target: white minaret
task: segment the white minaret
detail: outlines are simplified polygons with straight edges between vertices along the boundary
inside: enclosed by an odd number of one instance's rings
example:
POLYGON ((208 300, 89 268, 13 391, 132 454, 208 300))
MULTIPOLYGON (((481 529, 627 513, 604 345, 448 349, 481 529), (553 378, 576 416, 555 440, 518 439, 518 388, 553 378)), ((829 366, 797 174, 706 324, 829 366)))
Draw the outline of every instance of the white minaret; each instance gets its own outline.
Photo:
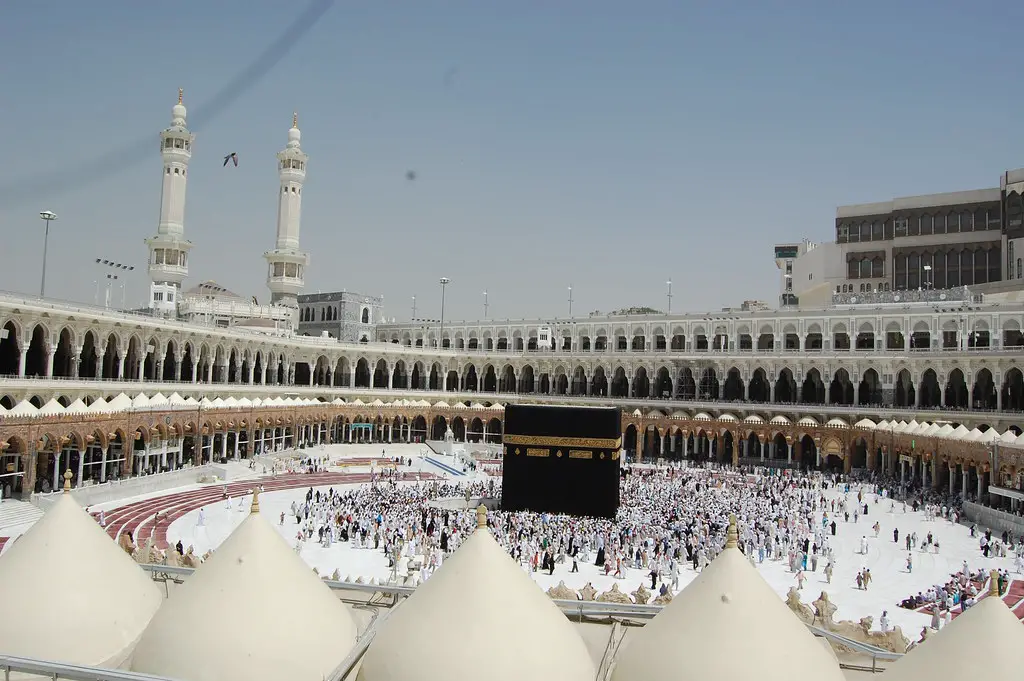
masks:
POLYGON ((186 128, 186 109, 183 103, 183 91, 179 88, 178 103, 172 108, 172 125, 160 133, 160 150, 162 158, 162 184, 160 214, 157 234, 146 240, 149 250, 148 269, 151 281, 149 306, 153 309, 167 316, 174 316, 180 294, 182 281, 188 276, 188 253, 194 244, 184 239, 184 214, 188 165, 191 157, 194 135, 186 128))
POLYGON ((293 118, 286 148, 277 154, 280 181, 276 244, 274 249, 265 253, 264 257, 269 262, 267 283, 270 290, 272 303, 290 307, 298 310, 297 296, 304 287, 304 270, 309 260, 309 255, 299 250, 302 190, 306 172, 307 155, 302 151, 300 145, 301 133, 297 126, 297 113, 293 118))

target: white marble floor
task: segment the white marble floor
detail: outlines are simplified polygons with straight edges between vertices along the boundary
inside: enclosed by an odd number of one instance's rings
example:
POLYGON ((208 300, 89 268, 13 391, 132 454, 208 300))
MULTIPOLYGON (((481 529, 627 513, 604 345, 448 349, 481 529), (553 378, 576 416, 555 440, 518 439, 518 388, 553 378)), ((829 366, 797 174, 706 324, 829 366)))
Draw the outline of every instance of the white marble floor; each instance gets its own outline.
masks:
MULTIPOLYGON (((967 560, 971 569, 1000 567, 1013 571, 1012 559, 983 558, 976 538, 970 538, 968 527, 943 521, 927 521, 922 513, 903 512, 900 504, 890 511, 892 502, 868 497, 870 512, 857 523, 840 523, 833 545, 837 558, 832 585, 827 585, 819 563, 819 573, 810 573, 801 594, 805 602, 813 601, 824 589, 838 608, 837 619, 856 619, 870 615, 877 621, 882 611, 887 610, 893 625, 901 625, 910 637, 929 621, 929 616, 899 608, 896 604, 904 598, 945 580, 967 560), (915 531, 923 538, 930 530, 940 543, 941 553, 913 551, 914 570, 909 574, 905 568, 907 553, 901 540, 905 533, 915 531), (865 567, 870 568, 874 578, 869 591, 859 590, 854 582, 855 573, 865 567), (868 551, 865 556, 858 553, 861 535, 868 536, 868 551), (894 527, 900 530, 901 544, 893 543, 892 532, 894 527), (871 527, 877 519, 882 527, 876 539, 871 527)), ((386 579, 390 572, 383 552, 337 544, 328 549, 308 541, 301 550, 301 557, 322 574, 332 574, 337 568, 343 577, 386 579)), ((241 506, 236 499, 230 512, 222 502, 205 507, 205 527, 196 527, 198 511, 187 514, 170 526, 167 539, 194 545, 198 553, 217 547, 245 517, 249 505, 241 506)), ((601 592, 618 580, 620 590, 629 592, 648 579, 646 570, 628 569, 626 578, 619 580, 605 576, 598 567, 581 564, 579 573, 569 573, 569 565, 559 565, 553 575, 538 572, 532 576, 544 590, 563 580, 569 587, 579 589, 589 581, 601 592)), ((280 513, 289 511, 292 501, 303 498, 305 489, 265 493, 261 498, 261 511, 291 547, 295 546, 295 520, 279 525, 280 513)), ((759 572, 782 598, 795 583, 794 575, 787 570, 787 561, 766 561, 758 566, 759 572)), ((681 586, 685 587, 696 575, 688 567, 682 575, 681 586)))

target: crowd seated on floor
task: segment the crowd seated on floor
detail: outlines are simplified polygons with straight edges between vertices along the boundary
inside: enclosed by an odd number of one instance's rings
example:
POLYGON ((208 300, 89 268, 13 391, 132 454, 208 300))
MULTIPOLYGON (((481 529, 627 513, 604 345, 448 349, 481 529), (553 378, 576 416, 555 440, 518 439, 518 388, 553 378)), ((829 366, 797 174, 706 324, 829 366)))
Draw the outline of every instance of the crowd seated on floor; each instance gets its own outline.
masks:
MULTIPOLYGON (((963 569, 952 575, 949 581, 944 584, 931 587, 926 592, 920 592, 901 601, 898 606, 906 609, 915 610, 925 609, 930 611, 953 612, 958 605, 961 613, 975 604, 982 594, 986 593, 989 576, 985 570, 979 569, 972 573, 967 570, 967 561, 965 560, 963 569)), ((1007 593, 1010 581, 1009 574, 1005 570, 998 573, 998 592, 1001 597, 1007 593)))

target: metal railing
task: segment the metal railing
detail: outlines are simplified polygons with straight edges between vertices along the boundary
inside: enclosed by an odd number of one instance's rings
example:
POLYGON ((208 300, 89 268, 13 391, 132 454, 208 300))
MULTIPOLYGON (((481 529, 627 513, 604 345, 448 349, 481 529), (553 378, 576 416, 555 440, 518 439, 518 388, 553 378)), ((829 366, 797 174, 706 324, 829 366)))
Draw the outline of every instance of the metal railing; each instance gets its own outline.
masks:
MULTIPOLYGON (((107 320, 120 320, 146 323, 153 333, 170 329, 178 331, 184 335, 207 335, 212 331, 227 339, 237 339, 243 342, 261 341, 270 345, 286 343, 294 349, 335 348, 342 352, 357 353, 368 348, 379 350, 387 349, 389 354, 430 359, 476 356, 492 357, 496 360, 527 357, 555 360, 578 355, 589 357, 641 358, 653 356, 664 356, 681 361, 697 358, 721 357, 726 361, 732 356, 747 357, 755 356, 774 357, 799 352, 809 352, 841 358, 868 352, 884 357, 895 357, 906 353, 907 349, 821 350, 776 348, 760 349, 755 346, 749 349, 726 348, 688 349, 646 347, 634 350, 631 345, 622 349, 610 346, 599 349, 512 349, 462 348, 408 345, 382 340, 373 340, 365 343, 313 336, 300 335, 294 331, 272 333, 237 327, 222 328, 212 325, 166 318, 146 312, 117 310, 74 302, 40 298, 0 291, 0 304, 7 302, 18 309, 66 312, 77 316, 90 315, 107 320)), ((990 353, 1021 352, 1021 347, 925 348, 911 351, 941 353, 945 356, 953 352, 962 352, 967 355, 990 353)), ((937 338, 942 331, 937 329, 930 333, 937 338)))
MULTIPOLYGON (((174 681, 166 677, 130 671, 80 665, 0 654, 0 668, 4 674, 4 681, 9 681, 13 672, 72 681, 174 681)), ((394 604, 414 591, 412 587, 361 584, 324 580, 326 585, 333 590, 343 590, 392 595, 396 597, 394 603, 379 603, 374 605, 387 608, 383 614, 375 615, 354 647, 338 667, 327 677, 327 681, 340 681, 348 676, 374 640, 377 630, 390 616, 394 604)), ((661 611, 661 606, 606 603, 591 601, 553 600, 566 616, 576 615, 581 620, 585 618, 651 619, 661 611)), ((806 625, 812 633, 861 654, 870 656, 872 661, 871 671, 878 671, 877 662, 898 660, 902 655, 853 640, 812 625, 806 625)), ((141 568, 152 573, 156 579, 189 576, 195 569, 142 563, 141 568)), ((612 630, 608 645, 612 646, 612 630)))
POLYGON ((929 288, 862 292, 836 293, 832 296, 833 306, 847 306, 885 305, 902 306, 917 304, 937 304, 941 305, 970 304, 976 302, 967 285, 951 289, 937 289, 929 288))
POLYGON ((4 674, 4 681, 9 681, 12 672, 28 674, 53 679, 66 679, 70 681, 177 681, 165 677, 122 670, 95 667, 5 655, 0 655, 0 667, 4 674))
MULTIPOLYGON (((553 601, 567 617, 573 617, 581 621, 586 618, 604 618, 608 617, 649 620, 661 612, 663 606, 658 605, 610 603, 593 601, 553 599, 553 601)), ((812 624, 807 624, 807 628, 813 633, 862 654, 869 655, 878 660, 895 660, 902 657, 902 653, 894 653, 872 645, 850 639, 812 624)), ((395 603, 409 596, 415 591, 415 587, 395 585, 374 585, 324 579, 324 584, 335 591, 352 591, 369 594, 385 594, 395 598, 395 603)), ((157 576, 164 575, 176 577, 186 577, 194 572, 194 568, 176 567, 152 564, 140 564, 141 568, 157 576)), ((361 603, 365 601, 355 600, 361 603)))
MULTIPOLYGON (((353 388, 341 386, 313 386, 230 383, 139 382, 108 379, 75 379, 3 378, 2 383, 8 391, 28 388, 39 391, 51 380, 55 382, 51 389, 61 390, 99 388, 111 392, 140 392, 143 385, 148 394, 198 391, 211 397, 219 395, 267 397, 281 395, 333 398, 368 398, 420 400, 431 402, 516 402, 618 406, 631 409, 658 409, 668 414, 678 410, 690 412, 756 412, 760 414, 805 412, 832 417, 871 417, 908 420, 969 420, 972 416, 991 424, 993 419, 1018 419, 1021 412, 1007 410, 898 406, 887 404, 844 405, 798 402, 757 402, 751 401, 644 397, 617 397, 508 392, 451 391, 392 388, 353 388)), ((201 407, 193 405, 187 408, 164 405, 127 410, 140 412, 181 410, 196 411, 201 407)), ((202 407, 202 412, 213 411, 212 407, 202 407)), ((281 405, 299 408, 303 405, 281 405)), ((91 416, 90 411, 81 416, 91 416)))

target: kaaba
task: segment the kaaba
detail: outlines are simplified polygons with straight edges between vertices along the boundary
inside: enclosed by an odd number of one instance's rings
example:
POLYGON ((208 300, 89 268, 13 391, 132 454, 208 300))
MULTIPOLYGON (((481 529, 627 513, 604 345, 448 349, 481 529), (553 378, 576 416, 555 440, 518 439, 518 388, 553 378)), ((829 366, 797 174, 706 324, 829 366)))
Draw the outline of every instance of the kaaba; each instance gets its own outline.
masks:
POLYGON ((621 430, 621 412, 620 408, 522 405, 505 406, 503 469, 501 510, 513 512, 524 510, 614 519, 619 505, 621 430))

